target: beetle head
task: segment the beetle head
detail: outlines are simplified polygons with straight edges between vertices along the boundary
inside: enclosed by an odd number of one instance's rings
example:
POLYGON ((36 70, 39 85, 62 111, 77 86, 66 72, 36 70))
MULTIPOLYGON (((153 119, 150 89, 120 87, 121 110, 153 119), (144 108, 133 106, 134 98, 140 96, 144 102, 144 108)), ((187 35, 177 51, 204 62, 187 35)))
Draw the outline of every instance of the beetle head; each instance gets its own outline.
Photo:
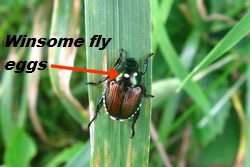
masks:
POLYGON ((126 62, 123 62, 123 65, 122 65, 125 71, 130 72, 137 71, 138 69, 138 64, 134 58, 128 58, 124 61, 126 62))
POLYGON ((119 75, 116 79, 117 82, 119 83, 123 83, 124 87, 124 91, 125 90, 130 87, 134 87, 138 85, 141 81, 141 76, 138 70, 138 64, 134 58, 126 58, 124 62, 122 63, 122 67, 118 69, 119 75))

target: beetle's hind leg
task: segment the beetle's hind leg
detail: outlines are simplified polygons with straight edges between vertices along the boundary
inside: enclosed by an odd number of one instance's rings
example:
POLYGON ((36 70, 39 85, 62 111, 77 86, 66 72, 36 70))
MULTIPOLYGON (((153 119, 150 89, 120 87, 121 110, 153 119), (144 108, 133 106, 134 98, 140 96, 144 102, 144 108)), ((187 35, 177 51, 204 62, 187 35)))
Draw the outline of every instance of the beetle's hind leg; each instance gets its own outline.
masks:
POLYGON ((138 118, 140 114, 140 110, 139 109, 135 115, 134 115, 132 124, 131 128, 132 130, 132 134, 130 138, 133 138, 135 134, 135 132, 134 127, 138 118))
POLYGON ((98 102, 96 109, 95 114, 91 121, 90 121, 88 125, 88 130, 90 128, 91 124, 97 117, 97 115, 102 107, 103 103, 103 96, 98 102))
POLYGON ((105 77, 101 79, 97 82, 87 82, 84 84, 91 85, 98 85, 107 80, 109 77, 105 77))

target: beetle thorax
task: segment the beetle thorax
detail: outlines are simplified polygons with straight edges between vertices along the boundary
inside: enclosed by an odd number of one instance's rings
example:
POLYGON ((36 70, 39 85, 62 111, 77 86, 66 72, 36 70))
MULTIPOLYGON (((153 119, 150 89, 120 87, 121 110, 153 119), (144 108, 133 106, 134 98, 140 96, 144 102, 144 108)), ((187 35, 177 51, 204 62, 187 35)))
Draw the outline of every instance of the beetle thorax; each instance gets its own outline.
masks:
POLYGON ((123 86, 123 90, 126 91, 132 88, 134 88, 138 86, 139 84, 140 86, 141 81, 141 77, 140 72, 136 71, 132 72, 133 71, 124 71, 124 72, 119 74, 119 75, 115 80, 118 84, 123 86))
POLYGON ((139 72, 137 71, 135 72, 131 72, 129 73, 125 72, 123 76, 123 81, 122 81, 124 86, 127 87, 125 86, 130 87, 136 87, 141 81, 141 77, 139 76, 139 72))
POLYGON ((134 58, 127 58, 120 68, 117 69, 118 73, 119 71, 119 76, 115 79, 118 84, 123 85, 123 90, 127 90, 131 88, 133 88, 137 86, 141 83, 141 75, 139 71, 138 70, 138 65, 134 58))

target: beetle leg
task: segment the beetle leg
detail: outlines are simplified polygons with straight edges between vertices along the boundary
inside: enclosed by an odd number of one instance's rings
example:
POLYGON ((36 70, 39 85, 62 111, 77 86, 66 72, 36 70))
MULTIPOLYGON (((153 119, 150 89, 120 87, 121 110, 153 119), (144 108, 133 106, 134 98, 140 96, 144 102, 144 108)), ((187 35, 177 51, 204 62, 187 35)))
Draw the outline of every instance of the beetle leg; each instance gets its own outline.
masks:
POLYGON ((147 90, 146 92, 146 88, 144 84, 142 83, 140 84, 142 88, 144 91, 144 95, 142 95, 146 98, 153 98, 154 96, 155 95, 147 94, 146 95, 147 90))
POLYGON ((145 94, 144 97, 149 98, 153 98, 155 96, 150 94, 145 94))
POLYGON ((148 59, 154 54, 152 53, 151 53, 145 58, 143 66, 143 72, 142 70, 141 75, 144 75, 146 73, 148 65, 148 59))
POLYGON ((122 54, 124 51, 124 49, 121 49, 120 51, 120 55, 116 62, 114 66, 114 69, 117 69, 121 63, 122 62, 122 58, 123 54, 122 54))
MULTIPOLYGON (((120 55, 116 62, 114 66, 114 69, 117 69, 121 63, 122 62, 122 58, 123 54, 122 54, 124 51, 124 49, 121 49, 120 51, 120 55)), ((84 84, 97 85, 98 85, 105 81, 110 77, 108 76, 109 77, 105 77, 100 80, 97 82, 87 82, 84 84)))
POLYGON ((84 83, 86 84, 89 85, 87 84, 92 85, 98 85, 107 80, 109 77, 105 77, 101 79, 97 82, 88 82, 84 83))
POLYGON ((88 129, 89 129, 92 122, 97 118, 97 114, 98 114, 103 104, 103 96, 98 102, 97 106, 94 117, 92 119, 89 123, 88 125, 88 129))
POLYGON ((131 128, 132 130, 132 134, 130 138, 133 138, 135 134, 135 132, 134 127, 137 120, 140 114, 140 110, 139 109, 135 115, 134 115, 132 124, 131 128))

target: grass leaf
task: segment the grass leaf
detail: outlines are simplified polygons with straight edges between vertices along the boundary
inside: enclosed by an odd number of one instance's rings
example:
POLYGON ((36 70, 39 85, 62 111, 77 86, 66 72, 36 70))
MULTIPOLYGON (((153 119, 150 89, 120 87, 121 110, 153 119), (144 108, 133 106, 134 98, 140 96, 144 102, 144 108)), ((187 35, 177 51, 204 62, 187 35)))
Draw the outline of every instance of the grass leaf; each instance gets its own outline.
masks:
POLYGON ((224 53, 230 49, 236 44, 243 38, 248 34, 250 33, 250 12, 248 12, 230 31, 208 54, 205 59, 203 59, 201 63, 197 65, 197 67, 186 77, 178 88, 177 91, 178 91, 199 71, 213 62, 223 55, 224 53))
MULTIPOLYGON (((119 56, 119 50, 124 48, 126 56, 135 58, 139 64, 140 69, 141 71, 144 58, 151 52, 151 29, 150 6, 150 0, 124 1, 117 1, 109 0, 105 1, 99 0, 86 0, 85 3, 86 30, 87 64, 88 68, 100 70, 107 70, 111 65, 112 67, 119 56), (90 39, 94 35, 102 35, 102 38, 113 38, 105 50, 99 50, 98 47, 89 47, 90 39)), ((149 143, 150 119, 151 115, 150 108, 150 99, 144 99, 140 113, 140 116, 136 124, 135 131, 135 135, 133 139, 130 138, 131 134, 131 121, 127 120, 123 122, 115 121, 111 120, 102 110, 95 121, 91 126, 91 166, 147 166, 149 153, 149 143)), ((94 86, 89 86, 90 112, 93 119, 93 114, 98 100, 100 99, 103 88, 102 86, 92 87, 94 86)), ((151 59, 147 73, 144 75, 143 80, 147 88, 147 93, 150 94, 151 90, 151 59)), ((88 81, 97 82, 102 76, 92 75, 88 75, 88 81)))
MULTIPOLYGON (((157 31, 157 39, 159 42, 160 48, 164 55, 164 57, 169 66, 171 70, 175 75, 181 79, 183 79, 188 72, 182 64, 170 41, 170 40, 166 31, 165 31, 163 23, 161 21, 160 12, 159 10, 160 8, 157 2, 158 1, 152 1, 153 19, 154 31, 157 31)), ((210 104, 205 95, 199 86, 195 83, 191 81, 185 86, 185 90, 203 110, 205 112, 210 108, 210 104)))
POLYGON ((36 152, 37 152, 35 143, 31 137, 23 130, 17 130, 14 135, 13 135, 7 148, 6 153, 4 158, 5 164, 6 167, 25 167, 29 166, 29 164, 32 158, 35 156, 36 152))
MULTIPOLYGON (((79 18, 79 5, 73 5, 78 1, 60 1, 56 0, 54 3, 54 8, 53 12, 51 29, 50 36, 52 38, 74 38, 74 39, 78 38, 78 34, 79 18)), ((71 93, 70 86, 70 80, 72 71, 67 70, 63 70, 53 69, 49 68, 49 72, 52 85, 54 91, 58 97, 67 109, 69 113, 77 122, 82 123, 87 123, 87 118, 88 116, 86 110, 82 107, 81 103, 76 100, 71 93)), ((62 65, 73 66, 76 54, 76 47, 49 47, 49 55, 48 59, 50 64, 58 64, 62 65)))
MULTIPOLYGON (((248 77, 247 80, 247 87, 246 102, 246 120, 249 124, 250 120, 250 102, 249 104, 250 98, 250 63, 248 64, 247 77, 248 77)), ((245 161, 244 163, 245 167, 250 166, 250 129, 248 125, 247 128, 247 140, 246 138, 247 143, 246 150, 245 161)))

